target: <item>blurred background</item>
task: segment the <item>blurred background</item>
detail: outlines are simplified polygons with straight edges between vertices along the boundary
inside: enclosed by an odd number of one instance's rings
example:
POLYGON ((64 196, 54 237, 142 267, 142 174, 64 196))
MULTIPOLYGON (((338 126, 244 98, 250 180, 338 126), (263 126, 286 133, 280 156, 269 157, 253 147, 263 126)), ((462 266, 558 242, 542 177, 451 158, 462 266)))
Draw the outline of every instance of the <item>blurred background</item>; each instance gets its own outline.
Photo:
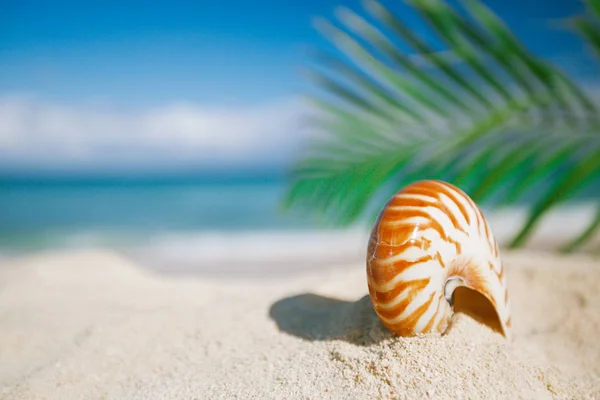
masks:
MULTIPOLYGON (((314 250, 322 231, 316 222, 300 212, 282 212, 280 203, 286 187, 287 170, 306 138, 303 121, 308 108, 299 96, 314 89, 301 74, 307 47, 332 48, 312 26, 313 17, 331 17, 339 4, 359 10, 359 1, 327 0, 277 1, 170 1, 158 2, 118 1, 91 2, 68 1, 0 0, 0 252, 4 257, 34 251, 59 248, 110 247, 166 266, 193 264, 214 256, 215 269, 219 269, 219 254, 227 253, 232 261, 244 260, 249 252, 272 257, 284 248, 300 257, 308 251, 327 253, 339 260, 342 254, 360 258, 365 249, 355 245, 365 229, 345 230, 326 249, 314 250), (287 245, 275 244, 285 236, 287 245)), ((503 18, 533 52, 553 62, 588 89, 598 87, 597 67, 591 65, 582 41, 557 29, 548 29, 548 23, 582 12, 584 4, 573 0, 490 0, 483 2, 503 18)), ((389 8, 402 13, 405 6, 401 1, 387 1, 389 8)))

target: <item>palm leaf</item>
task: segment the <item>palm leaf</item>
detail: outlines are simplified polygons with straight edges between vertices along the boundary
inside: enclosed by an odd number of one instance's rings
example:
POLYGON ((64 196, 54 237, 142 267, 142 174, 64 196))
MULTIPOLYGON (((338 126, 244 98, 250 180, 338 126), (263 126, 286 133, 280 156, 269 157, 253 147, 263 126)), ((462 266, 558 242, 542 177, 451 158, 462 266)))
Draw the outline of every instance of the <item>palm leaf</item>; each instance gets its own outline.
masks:
MULTIPOLYGON (((479 167, 486 172, 480 175, 481 180, 470 190, 475 201, 479 200, 477 196, 479 182, 486 182, 499 172, 509 177, 513 189, 509 191, 513 201, 519 201, 526 193, 526 189, 538 183, 536 201, 531 208, 530 215, 523 228, 508 246, 513 247, 520 247, 544 214, 553 206, 574 197, 591 180, 600 176, 600 136, 596 133, 565 135, 561 132, 538 132, 514 132, 514 139, 522 149, 534 149, 523 153, 510 151, 514 145, 509 141, 498 141, 494 135, 483 136, 479 147, 484 154, 491 148, 495 149, 498 156, 479 163, 479 167), (515 159, 515 154, 528 162, 528 168, 523 168, 523 164, 515 159)), ((571 250, 585 243, 590 237, 598 223, 594 221, 584 233, 564 248, 571 250)))
POLYGON ((596 56, 600 58, 600 0, 587 0, 586 3, 587 13, 584 15, 572 18, 570 22, 571 27, 577 32, 586 40, 589 47, 596 56))
MULTIPOLYGON (((564 199, 569 191, 581 189, 585 182, 598 177, 600 166, 598 162, 600 158, 596 147, 591 142, 589 156, 575 161, 573 167, 567 170, 567 174, 559 178, 556 186, 541 194, 537 204, 533 206, 529 216, 522 229, 511 242, 510 247, 518 247, 523 244, 528 236, 544 214, 555 204, 564 199)), ((589 46, 596 55, 600 55, 600 0, 586 0, 586 14, 572 19, 572 27, 587 41, 589 46)), ((573 251, 591 238, 595 231, 600 225, 600 201, 597 214, 588 227, 574 240, 562 248, 563 251, 573 251)), ((588 110, 594 110, 593 105, 589 104, 589 100, 585 99, 580 90, 576 90, 574 94, 580 98, 588 110)), ((528 183, 534 175, 530 175, 517 186, 517 193, 522 193, 528 183)), ((570 87, 574 87, 573 83, 560 74, 559 79, 570 87)), ((598 128, 598 122, 596 118, 592 126, 598 128)), ((563 149, 563 155, 568 154, 569 149, 563 149)))
MULTIPOLYGON (((476 0, 464 0, 462 10, 451 7, 442 0, 409 0, 410 7, 431 27, 430 36, 447 46, 440 50, 418 35, 388 8, 374 0, 366 0, 364 17, 343 7, 336 12, 337 24, 318 19, 317 28, 340 51, 339 55, 317 51, 315 60, 319 67, 310 74, 324 95, 313 99, 322 115, 314 123, 323 136, 309 142, 301 158, 292 167, 285 205, 318 212, 327 223, 344 227, 366 217, 373 220, 375 211, 368 209, 375 199, 389 197, 400 185, 416 179, 429 178, 444 179, 465 188, 478 202, 487 199, 501 187, 505 188, 504 200, 514 201, 523 197, 529 187, 546 182, 546 187, 535 196, 529 218, 511 245, 521 246, 546 212, 597 176, 600 144, 594 132, 600 132, 596 106, 563 72, 531 53, 493 12, 476 0)), ((591 234, 585 232, 571 245, 576 247, 585 242, 591 234)), ((578 31, 586 37, 591 37, 586 20, 586 29, 578 31)))
POLYGON ((570 252, 575 250, 587 242, 592 236, 595 232, 600 226, 600 203, 596 209, 596 213, 594 218, 591 222, 589 226, 577 237, 572 241, 561 248, 562 252, 570 252))

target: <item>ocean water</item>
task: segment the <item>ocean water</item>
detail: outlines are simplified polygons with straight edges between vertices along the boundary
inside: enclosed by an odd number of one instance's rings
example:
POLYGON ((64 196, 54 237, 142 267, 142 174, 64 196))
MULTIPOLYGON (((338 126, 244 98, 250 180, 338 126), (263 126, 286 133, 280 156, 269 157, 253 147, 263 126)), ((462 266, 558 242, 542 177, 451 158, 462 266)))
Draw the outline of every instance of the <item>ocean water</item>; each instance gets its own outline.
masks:
MULTIPOLYGON (((174 272, 185 271, 220 274, 224 272, 255 274, 259 271, 282 272, 307 268, 321 268, 326 265, 364 262, 369 229, 362 223, 351 229, 327 230, 317 225, 306 215, 283 211, 280 206, 286 188, 283 180, 274 179, 260 180, 205 181, 192 179, 132 181, 92 180, 51 180, 0 180, 0 259, 40 251, 68 249, 108 249, 133 259, 147 267, 174 272)), ((585 200, 556 209, 545 218, 531 239, 532 247, 551 248, 575 237, 589 224, 595 209, 595 201, 585 200)), ((519 205, 485 212, 500 245, 507 242, 520 228, 527 215, 527 206, 519 205)), ((600 232, 589 246, 600 248, 600 232)))
POLYGON ((61 246, 124 246, 143 243, 161 237, 177 235, 224 234, 231 232, 283 231, 309 229, 313 227, 305 216, 283 211, 279 205, 285 189, 284 182, 279 180, 219 182, 206 182, 190 180, 153 182, 93 181, 80 180, 74 181, 3 181, 0 185, 0 253, 26 251, 61 246))

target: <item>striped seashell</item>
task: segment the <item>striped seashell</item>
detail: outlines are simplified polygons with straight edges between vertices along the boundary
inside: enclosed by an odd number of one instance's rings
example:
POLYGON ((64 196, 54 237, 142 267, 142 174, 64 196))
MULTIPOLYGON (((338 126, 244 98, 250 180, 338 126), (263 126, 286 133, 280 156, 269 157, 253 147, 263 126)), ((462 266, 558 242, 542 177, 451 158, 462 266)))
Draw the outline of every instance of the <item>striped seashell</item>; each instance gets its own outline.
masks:
POLYGON ((439 180, 426 180, 413 183, 403 188, 385 205, 373 227, 368 247, 367 270, 369 293, 375 312, 388 329, 400 336, 411 336, 430 333, 446 333, 451 328, 454 314, 461 312, 510 339, 511 335, 511 324, 509 303, 505 277, 497 243, 483 214, 470 197, 454 185, 439 180))

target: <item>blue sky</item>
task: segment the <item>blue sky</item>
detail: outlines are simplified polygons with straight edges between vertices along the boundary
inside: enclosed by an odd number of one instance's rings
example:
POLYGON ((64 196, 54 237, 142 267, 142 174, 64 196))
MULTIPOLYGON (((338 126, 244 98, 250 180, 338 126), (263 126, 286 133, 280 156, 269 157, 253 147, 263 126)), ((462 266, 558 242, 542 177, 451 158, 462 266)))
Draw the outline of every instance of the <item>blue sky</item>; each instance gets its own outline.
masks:
POLYGON ((74 1, 45 2, 16 0, 3 3, 2 32, 0 39, 0 91, 31 91, 53 99, 76 101, 98 97, 125 104, 143 105, 184 98, 192 101, 225 103, 252 102, 293 94, 300 86, 295 75, 302 58, 301 44, 314 42, 318 39, 310 24, 310 16, 326 12, 336 4, 332 1, 314 2, 240 1, 156 2, 152 3, 112 1, 91 3, 74 1))
MULTIPOLYGON (((98 152, 86 152, 80 143, 85 142, 86 132, 99 119, 110 128, 110 121, 140 127, 139 120, 152 115, 167 115, 200 123, 199 115, 247 115, 257 109, 261 110, 264 122, 273 113, 269 107, 284 108, 286 119, 265 128, 274 132, 262 137, 258 126, 253 129, 258 141, 248 148, 256 153, 256 159, 264 160, 259 143, 271 140, 285 148, 285 141, 274 139, 276 129, 289 128, 294 96, 308 87, 299 72, 306 59, 304 45, 327 45, 310 24, 315 16, 331 17, 335 6, 342 5, 358 10, 360 1, 308 0, 280 1, 271 0, 130 2, 118 1, 91 2, 63 1, 0 0, 0 77, 1 121, 8 121, 0 132, 0 144, 19 141, 21 147, 11 153, 6 150, 0 168, 29 168, 38 164, 43 168, 61 164, 65 168, 83 163, 100 167, 105 160, 91 160, 98 152), (74 158, 63 157, 59 160, 43 157, 37 134, 25 139, 24 129, 41 130, 49 145, 78 144, 74 158), (38 118, 37 127, 25 127, 23 123, 38 118), (57 135, 69 136, 69 142, 60 142, 57 135), (12 132, 5 126, 18 126, 21 130, 12 132), (92 115, 89 121, 82 121, 82 115, 92 115), (56 124, 54 130, 47 128, 49 121, 56 124), (27 153, 29 139, 33 152, 27 153)), ((585 80, 591 79, 589 58, 584 57, 581 42, 574 36, 559 31, 549 32, 546 20, 565 17, 581 11, 584 6, 577 0, 495 0, 484 2, 501 15, 534 52, 558 61, 570 74, 585 80)), ((191 159, 206 152, 208 164, 216 162, 211 156, 221 148, 214 143, 209 147, 198 145, 199 153, 189 154, 191 159)), ((407 12, 400 0, 388 0, 383 3, 403 13, 409 22, 420 23, 407 12)), ((160 159, 160 152, 140 149, 146 156, 146 164, 160 159)), ((237 153, 224 152, 220 162, 235 159, 237 153)), ((234 138, 237 133, 235 125, 228 125, 225 132, 234 138)), ((136 146, 134 139, 124 145, 135 153, 136 146)), ((103 140, 100 147, 105 153, 112 144, 103 140)), ((188 138, 193 130, 187 124, 182 134, 188 138)), ((177 165, 177 160, 170 158, 162 163, 177 165)), ((241 165, 253 163, 251 153, 241 165)), ((273 163, 281 163, 286 158, 280 155, 273 163)))

